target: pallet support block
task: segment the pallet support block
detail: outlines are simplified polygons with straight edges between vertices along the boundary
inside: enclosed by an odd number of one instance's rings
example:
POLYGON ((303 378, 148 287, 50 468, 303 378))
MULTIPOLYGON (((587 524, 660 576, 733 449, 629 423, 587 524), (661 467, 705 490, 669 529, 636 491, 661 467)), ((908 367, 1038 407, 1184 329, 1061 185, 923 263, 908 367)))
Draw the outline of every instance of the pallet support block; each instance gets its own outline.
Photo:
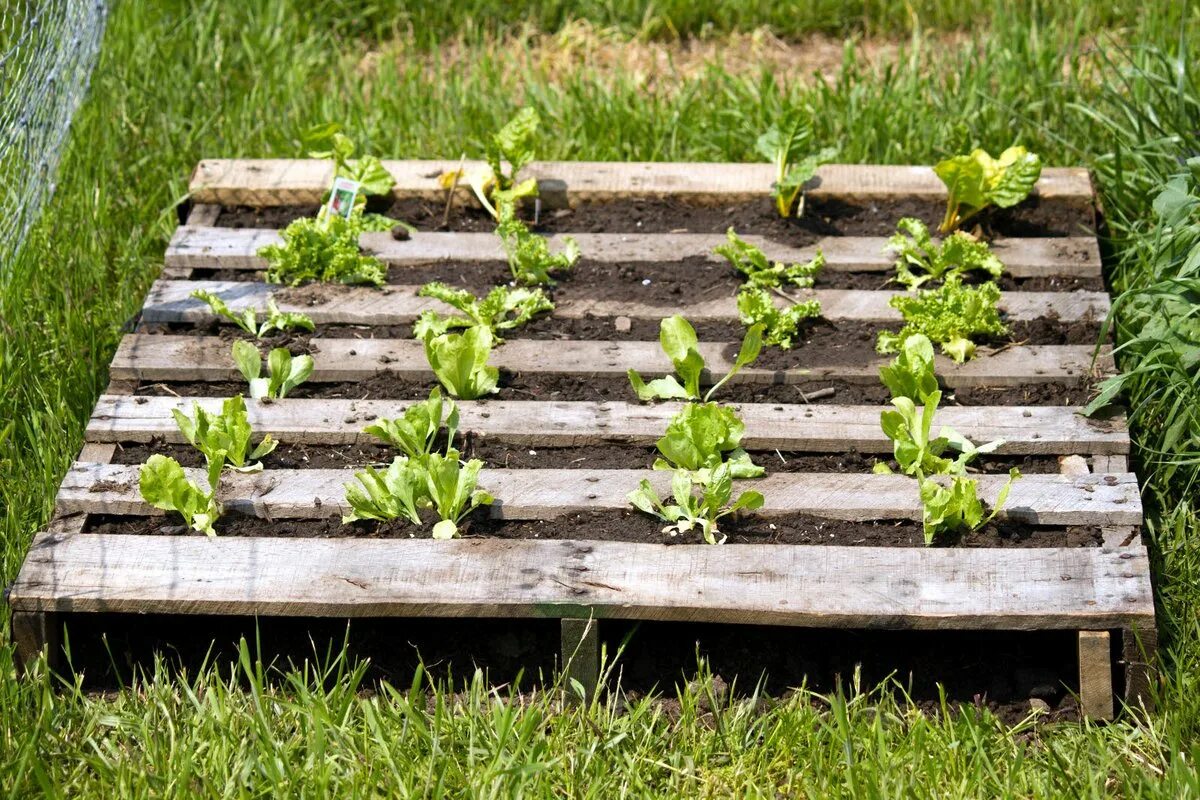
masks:
POLYGON ((1151 625, 1127 627, 1121 631, 1122 660, 1124 669, 1124 703, 1130 710, 1143 710, 1151 713, 1155 707, 1152 687, 1157 680, 1157 629, 1151 625))
POLYGON ((33 668, 38 658, 45 657, 48 670, 57 671, 61 665, 61 641, 62 622, 60 613, 45 612, 13 611, 11 619, 11 627, 17 665, 22 674, 28 674, 33 668))
MULTIPOLYGON (((600 661, 598 628, 600 623, 594 618, 583 619, 565 618, 561 620, 561 667, 563 676, 571 683, 577 682, 583 688, 585 700, 590 700, 598 690, 600 661)), ((577 698, 574 686, 569 684, 565 687, 568 697, 577 698)))
POLYGON ((1095 720, 1110 720, 1113 715, 1113 697, 1111 643, 1109 631, 1080 631, 1078 635, 1078 644, 1080 699, 1081 712, 1085 717, 1095 720))

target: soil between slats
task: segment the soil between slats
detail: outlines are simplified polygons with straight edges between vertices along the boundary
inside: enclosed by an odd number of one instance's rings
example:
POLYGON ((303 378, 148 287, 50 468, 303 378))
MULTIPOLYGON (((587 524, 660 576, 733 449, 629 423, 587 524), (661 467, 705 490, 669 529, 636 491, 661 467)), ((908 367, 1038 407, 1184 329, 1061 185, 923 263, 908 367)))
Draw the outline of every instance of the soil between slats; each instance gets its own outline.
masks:
MULTIPOLYGON (((698 532, 674 535, 663 532, 663 521, 632 510, 609 510, 567 514, 552 520, 515 521, 490 518, 486 509, 479 509, 459 526, 463 538, 494 538, 516 540, 583 540, 654 544, 707 546, 698 532)), ((897 547, 925 547, 921 523, 907 520, 856 522, 830 520, 800 513, 765 518, 745 515, 722 520, 721 530, 727 537, 726 547, 744 544, 897 547)), ((420 528, 405 520, 384 523, 361 521, 343 525, 339 516, 316 519, 264 519, 227 512, 215 526, 218 536, 313 538, 429 539, 433 518, 420 528)), ((989 548, 1100 547, 1103 541, 1099 526, 1037 526, 1003 521, 990 523, 978 531, 953 541, 937 542, 938 546, 989 548)), ((146 517, 91 514, 84 529, 86 533, 142 535, 192 535, 177 515, 146 517)))
MULTIPOLYGON (((573 208, 542 212, 532 229, 545 233, 558 232, 689 232, 722 233, 732 225, 741 235, 763 235, 798 246, 808 245, 825 236, 888 236, 895 232, 897 222, 904 217, 918 217, 933 229, 941 222, 946 202, 902 197, 857 201, 809 196, 803 219, 781 219, 771 199, 766 196, 759 200, 711 205, 691 204, 667 198, 626 199, 610 201, 579 201, 573 208)), ((1034 237, 1094 235, 1095 217, 1091 205, 1031 197, 1012 209, 993 209, 979 216, 976 223, 989 235, 1034 237)), ((493 232, 496 221, 478 206, 456 204, 447 227, 443 226, 444 202, 407 199, 394 201, 389 207, 378 201, 373 208, 425 231, 444 230, 463 232, 493 232)), ((288 207, 223 207, 215 225, 219 227, 281 228, 297 218, 316 215, 318 206, 288 207)))
MULTIPOLYGON (((490 468, 553 469, 650 469, 659 455, 654 445, 642 446, 610 443, 567 447, 521 446, 505 444, 474 433, 456 438, 463 458, 479 458, 490 468)), ((389 445, 371 443, 338 445, 290 444, 284 441, 261 461, 265 469, 336 469, 388 464, 400 453, 389 445)), ((821 453, 765 450, 752 450, 751 455, 755 463, 774 473, 824 472, 829 473, 869 473, 876 462, 885 461, 895 470, 896 464, 882 454, 848 453, 821 453)), ((165 443, 160 440, 147 443, 119 443, 111 463, 140 464, 156 453, 172 457, 187 467, 203 467, 203 456, 192 446, 165 443)), ((1005 474, 1014 466, 1028 474, 1051 474, 1060 471, 1056 456, 982 456, 970 466, 981 473, 1005 474)))

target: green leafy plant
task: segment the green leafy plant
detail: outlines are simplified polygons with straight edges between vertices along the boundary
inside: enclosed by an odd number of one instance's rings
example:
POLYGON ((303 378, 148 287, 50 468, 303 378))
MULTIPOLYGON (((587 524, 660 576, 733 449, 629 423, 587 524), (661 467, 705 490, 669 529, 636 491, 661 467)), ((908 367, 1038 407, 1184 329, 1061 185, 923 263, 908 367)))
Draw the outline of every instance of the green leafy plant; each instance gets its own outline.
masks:
POLYGON ((443 426, 448 429, 448 442, 452 443, 459 424, 459 411, 453 400, 443 398, 440 389, 434 387, 426 400, 410 405, 399 418, 391 419, 385 418, 365 428, 364 432, 374 436, 402 451, 409 458, 419 462, 431 453, 437 436, 443 426))
POLYGON ((741 322, 748 327, 757 326, 763 328, 763 338, 767 345, 790 349, 798 335, 800 325, 804 320, 819 317, 821 313, 820 301, 816 299, 792 302, 787 308, 779 309, 770 291, 760 288, 747 287, 740 290, 737 296, 737 305, 741 322))
POLYGON ((248 383, 251 397, 255 399, 283 399, 295 388, 306 381, 313 371, 316 362, 308 355, 292 356, 286 348, 276 348, 270 351, 267 362, 268 377, 261 377, 262 363, 258 348, 242 339, 234 343, 232 352, 234 362, 248 383))
POLYGON ((343 524, 359 520, 387 521, 404 518, 416 525, 422 524, 419 508, 429 503, 426 481, 426 470, 420 462, 398 455, 384 472, 380 472, 369 466, 354 475, 359 484, 345 484, 347 502, 351 508, 351 512, 343 516, 343 524))
POLYGON ((253 472, 262 470, 262 463, 251 463, 266 456, 274 450, 278 443, 268 434, 251 450, 250 445, 252 430, 247 418, 247 410, 241 394, 224 400, 220 415, 206 412, 198 403, 193 403, 193 414, 191 418, 178 409, 172 409, 172 414, 184 438, 204 455, 211 471, 215 468, 218 475, 222 466, 227 462, 237 472, 253 472))
POLYGON ((215 497, 216 480, 210 477, 211 488, 207 491, 188 479, 181 465, 175 459, 154 453, 139 470, 139 487, 142 498, 152 506, 161 510, 179 512, 189 527, 210 536, 215 536, 214 523, 221 517, 222 509, 215 497))
POLYGON ((385 195, 389 194, 395 182, 379 158, 373 155, 364 155, 356 159, 352 158, 356 149, 355 142, 340 132, 341 128, 337 123, 328 123, 308 130, 303 138, 308 146, 318 146, 322 143, 327 143, 327 148, 308 152, 309 158, 333 159, 335 167, 335 177, 345 177, 360 183, 360 200, 365 200, 362 195, 385 195))
POLYGON ((765 469, 754 464, 749 455, 740 445, 745 428, 744 423, 732 409, 714 402, 685 404, 670 420, 665 435, 656 442, 657 448, 664 458, 657 459, 654 464, 655 470, 671 470, 682 469, 692 472, 700 484, 707 482, 713 469, 724 463, 728 463, 734 478, 755 478, 765 474, 765 469))
POLYGON ((719 520, 741 510, 754 510, 762 507, 764 500, 762 493, 753 490, 743 492, 732 503, 732 469, 729 464, 721 464, 712 470, 709 480, 703 483, 696 480, 691 471, 680 469, 672 475, 672 493, 675 504, 664 504, 646 478, 627 497, 632 506, 643 512, 669 523, 662 531, 671 535, 684 534, 697 527, 706 543, 719 544, 725 541, 718 527, 719 520))
MULTIPOLYGON (((1004 440, 997 440, 978 446, 948 426, 943 426, 936 438, 931 438, 932 423, 941 399, 941 391, 933 391, 925 396, 920 406, 907 397, 895 397, 891 399, 894 410, 885 410, 881 415, 881 428, 893 443, 893 454, 902 472, 922 478, 934 474, 966 474, 967 465, 980 455, 992 452, 1004 444, 1004 440), (953 459, 943 456, 949 450, 959 454, 953 459)), ((892 469, 882 461, 873 468, 876 473, 889 473, 892 469)))
POLYGON ((977 494, 977 480, 958 475, 952 476, 948 487, 933 478, 923 478, 919 481, 924 540, 927 547, 939 539, 975 531, 990 522, 1000 511, 1007 501, 1012 485, 1022 475, 1017 468, 1011 468, 1008 480, 1000 490, 990 513, 985 516, 985 510, 977 494))
POLYGON ((929 281, 943 281, 950 277, 961 279, 970 271, 984 271, 994 280, 1002 277, 1003 265, 993 253, 987 243, 961 231, 954 231, 939 243, 934 241, 926 225, 917 218, 902 218, 898 224, 898 232, 890 238, 887 249, 897 256, 895 280, 910 290, 916 290, 929 281))
POLYGON ((672 363, 679 378, 671 375, 645 383, 638 372, 632 369, 627 372, 630 381, 640 401, 660 399, 702 399, 707 402, 720 386, 757 358, 761 350, 763 328, 757 325, 751 327, 747 332, 735 361, 728 373, 711 387, 701 398, 700 385, 705 363, 698 349, 698 338, 692 325, 682 316, 674 315, 660 321, 660 345, 672 363))
POLYGON ((924 404, 926 397, 939 390, 935 373, 934 352, 932 344, 926 335, 914 334, 904 338, 897 356, 890 365, 880 366, 880 379, 895 398, 905 397, 919 404, 924 404))
POLYGON ((517 183, 517 175, 535 158, 534 139, 541 120, 533 108, 523 108, 489 139, 485 147, 485 163, 473 168, 446 171, 438 179, 443 188, 450 189, 461 182, 466 182, 484 208, 497 220, 503 219, 502 202, 513 203, 523 197, 536 197, 538 192, 536 180, 532 179, 517 183), (510 172, 504 172, 505 161, 510 166, 510 172))
POLYGON ((933 168, 948 190, 947 210, 939 229, 943 233, 948 233, 990 206, 1005 208, 1018 204, 1030 194, 1040 176, 1042 167, 1040 157, 1018 146, 1006 149, 997 160, 982 149, 977 149, 966 155, 960 155, 941 161, 933 168))
POLYGON ((500 221, 496 230, 503 242, 513 280, 523 285, 555 285, 552 273, 568 272, 579 260, 580 252, 576 241, 570 237, 565 237, 562 251, 552 254, 546 238, 530 231, 524 223, 516 217, 512 203, 501 203, 500 221))
POLYGON ((878 335, 877 350, 881 353, 895 353, 905 339, 914 334, 922 334, 941 347, 942 351, 957 362, 962 363, 973 356, 976 344, 970 338, 977 336, 1002 336, 1008 332, 1000 317, 997 307, 1001 294, 997 285, 989 281, 977 286, 964 286, 958 278, 949 276, 939 288, 894 296, 888 303, 902 313, 905 325, 898 333, 883 331, 878 335))
POLYGON ((366 225, 361 214, 356 209, 348 219, 335 215, 322 214, 315 218, 301 218, 293 221, 281 233, 283 245, 267 245, 257 251, 258 256, 267 260, 266 281, 294 286, 309 281, 332 282, 350 284, 384 285, 386 278, 386 268, 378 259, 361 253, 358 240, 366 225))
POLYGON ((510 288, 506 286, 495 286, 481 302, 467 290, 455 289, 439 282, 430 282, 420 288, 419 296, 437 299, 461 312, 463 316, 443 315, 431 310, 423 311, 414 326, 414 337, 423 339, 429 334, 440 335, 453 328, 486 327, 499 342, 498 331, 515 329, 527 323, 539 313, 553 310, 554 305, 541 288, 510 288))
POLYGON ((294 329, 312 331, 316 329, 311 318, 301 312, 281 312, 272 297, 268 297, 266 315, 262 323, 258 323, 258 311, 253 308, 244 308, 240 314, 235 312, 217 295, 204 290, 194 290, 190 296, 206 303, 215 315, 228 319, 248 334, 260 338, 274 331, 284 331, 294 329))
POLYGON ((427 335, 423 340, 427 360, 439 381, 451 396, 467 400, 473 400, 496 391, 499 374, 498 369, 487 364, 493 345, 493 337, 487 327, 473 326, 461 333, 446 333, 439 335, 427 335))
POLYGON ((772 193, 779 215, 784 218, 790 217, 794 208, 796 217, 802 217, 804 210, 804 196, 802 191, 805 184, 814 177, 819 164, 830 162, 837 154, 837 148, 826 148, 813 152, 812 148, 813 130, 811 121, 795 113, 771 125, 756 141, 756 150, 776 167, 776 179, 772 186, 772 193))
POLYGON ((428 495, 433 507, 441 519, 433 526, 432 536, 436 539, 449 539, 458 535, 458 524, 469 512, 482 505, 491 505, 495 499, 487 492, 476 488, 478 474, 484 463, 478 459, 472 459, 464 463, 456 450, 451 450, 444 456, 437 453, 430 454, 426 462, 426 478, 428 495))
POLYGON ((739 238, 731 226, 727 231, 728 243, 715 247, 715 252, 727 259, 732 266, 743 275, 748 285, 759 288, 780 287, 789 285, 801 288, 812 288, 815 277, 825 264, 824 254, 819 249, 814 258, 806 263, 785 264, 781 262, 771 262, 761 249, 739 238))

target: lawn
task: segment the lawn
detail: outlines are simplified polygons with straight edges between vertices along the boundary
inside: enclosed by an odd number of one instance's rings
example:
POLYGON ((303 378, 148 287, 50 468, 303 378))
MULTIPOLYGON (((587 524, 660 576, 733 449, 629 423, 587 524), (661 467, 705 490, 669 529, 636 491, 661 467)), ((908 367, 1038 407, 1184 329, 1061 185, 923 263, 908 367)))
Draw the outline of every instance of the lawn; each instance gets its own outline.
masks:
POLYGON ((832 695, 722 701, 701 674, 670 704, 608 696, 595 704, 564 706, 557 694, 518 695, 482 680, 431 690, 419 673, 384 684, 365 681, 365 667, 336 658, 298 669, 269 669, 246 644, 237 658, 176 669, 161 661, 129 688, 97 694, 40 674, 18 681, 6 627, 0 635, 0 783, 11 796, 543 795, 548 796, 927 796, 1200 797, 1200 552, 1194 496, 1200 471, 1200 380, 1196 375, 1197 265, 1187 258, 1200 233, 1193 205, 1165 224, 1152 214, 1152 199, 1200 148, 1200 88, 1191 72, 1200 14, 1180 4, 1092 3, 948 3, 774 4, 752 0, 669 0, 648 10, 633 2, 543 3, 530 13, 509 2, 367 3, 348 13, 339 2, 115 3, 90 98, 79 112, 53 198, 0 297, 0 577, 11 582, 73 456, 122 329, 154 279, 193 165, 204 156, 300 156, 304 129, 327 120, 341 121, 369 151, 391 158, 451 157, 479 149, 482 138, 522 105, 536 106, 543 118, 542 158, 606 160, 755 160, 754 136, 786 106, 810 107, 819 140, 837 142, 843 163, 927 163, 977 145, 996 151, 1019 140, 1052 164, 1092 167, 1105 204, 1108 275, 1116 302, 1139 473, 1144 483, 1164 649, 1158 713, 1109 725, 1020 723, 1015 729, 971 710, 923 715, 897 688, 851 685, 832 695))

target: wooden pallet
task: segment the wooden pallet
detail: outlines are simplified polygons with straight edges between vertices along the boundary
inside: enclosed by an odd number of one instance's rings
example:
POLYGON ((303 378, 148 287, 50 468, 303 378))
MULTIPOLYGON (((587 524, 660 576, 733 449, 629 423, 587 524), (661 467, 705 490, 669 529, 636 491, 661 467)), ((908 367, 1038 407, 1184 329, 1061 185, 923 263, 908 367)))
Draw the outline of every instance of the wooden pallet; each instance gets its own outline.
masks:
MULTIPOLYGON (((1030 525, 1092 524, 1105 528, 1104 547, 1019 549, 893 548, 775 545, 673 546, 570 540, 394 540, 165 537, 82 533, 91 514, 159 515, 136 492, 136 467, 109 463, 119 442, 181 442, 170 412, 193 398, 131 396, 137 382, 238 380, 225 343, 216 337, 155 332, 154 325, 213 322, 207 307, 188 297, 198 287, 223 296, 233 307, 262 306, 274 288, 260 282, 204 280, 194 270, 262 270, 257 248, 278 240, 278 231, 214 228, 220 204, 265 206, 316 203, 330 181, 329 164, 313 161, 205 160, 192 178, 192 212, 167 246, 164 274, 147 296, 138 330, 124 337, 111 365, 112 386, 95 407, 82 454, 63 480, 52 525, 37 537, 9 597, 20 656, 56 651, 63 615, 94 612, 319 616, 546 617, 562 619, 564 663, 584 682, 595 676, 595 618, 695 621, 823 627, 1079 631, 1080 695, 1085 713, 1098 719, 1113 715, 1113 676, 1123 681, 1119 695, 1129 703, 1146 703, 1155 643, 1154 612, 1138 485, 1125 463, 1130 441, 1122 420, 1089 420, 1070 407, 944 407, 937 418, 976 440, 1006 439, 1002 454, 1059 456, 1060 474, 1027 476, 1015 484, 1005 514, 1030 525)), ((613 443, 648 445, 660 435, 676 406, 508 399, 460 403, 463 431, 530 448, 613 443)), ((543 163, 531 167, 546 196, 567 204, 640 195, 706 204, 759 198, 772 178, 766 165, 543 163)), ((498 497, 491 513, 503 519, 554 519, 573 512, 626 507, 625 494, 644 476, 665 489, 665 474, 630 470, 484 470, 480 482, 498 497)), ((780 473, 761 479, 766 515, 799 511, 842 520, 918 519, 920 511, 912 481, 906 477, 864 474, 780 473)), ((750 450, 887 453, 877 406, 796 404, 741 404, 750 450)), ((656 342, 536 341, 513 337, 494 353, 493 363, 521 373, 621 379, 629 368, 656 375, 671 369, 656 342)), ((229 510, 266 518, 315 519, 343 513, 345 470, 275 470, 223 478, 220 496, 229 510)), ((939 373, 950 387, 1019 386, 1100 376, 1112 370, 1111 355, 1088 346, 1016 345, 961 365, 939 362, 939 373)), ((289 400, 249 407, 253 429, 291 443, 338 445, 362 442, 367 421, 403 412, 404 400, 289 400)), ((384 371, 409 379, 432 380, 420 344, 402 339, 321 338, 312 381, 357 381, 384 371)), ((403 325, 438 303, 415 296, 416 285, 392 285, 381 291, 341 286, 318 307, 277 292, 282 309, 306 311, 320 325, 403 325)), ((1097 278, 1102 265, 1094 237, 999 240, 995 249, 1015 278, 1097 278)), ((836 198, 943 197, 941 184, 927 167, 826 166, 812 194, 836 198)), ((504 254, 492 234, 417 233, 408 241, 367 233, 363 247, 397 268, 451 260, 501 264, 504 254)), ((576 234, 586 258, 606 262, 708 260, 722 234, 576 234)), ((1003 297, 1010 319, 1099 320, 1109 308, 1103 292, 1014 292, 1003 297)), ((830 271, 884 272, 891 264, 878 237, 829 237, 820 243, 830 271)), ((827 319, 894 323, 886 291, 816 290, 827 319)), ((884 358, 867 363, 805 372, 747 368, 736 382, 783 384, 826 378, 870 384, 884 358)), ((1090 208, 1093 192, 1085 170, 1047 168, 1036 190, 1039 198, 1090 208)), ((434 176, 450 162, 384 162, 397 180, 397 197, 443 198, 434 176)), ((575 298, 555 308, 560 317, 660 318, 662 308, 575 298)), ((730 297, 688 307, 688 318, 734 322, 737 311, 730 297)), ((794 248, 747 236, 779 260, 811 257, 814 248, 794 248)), ((701 345, 712 370, 726 370, 731 343, 701 345)), ((1001 480, 982 475, 980 494, 993 499, 1001 480)), ((198 402, 214 409, 221 399, 207 396, 198 402)))

